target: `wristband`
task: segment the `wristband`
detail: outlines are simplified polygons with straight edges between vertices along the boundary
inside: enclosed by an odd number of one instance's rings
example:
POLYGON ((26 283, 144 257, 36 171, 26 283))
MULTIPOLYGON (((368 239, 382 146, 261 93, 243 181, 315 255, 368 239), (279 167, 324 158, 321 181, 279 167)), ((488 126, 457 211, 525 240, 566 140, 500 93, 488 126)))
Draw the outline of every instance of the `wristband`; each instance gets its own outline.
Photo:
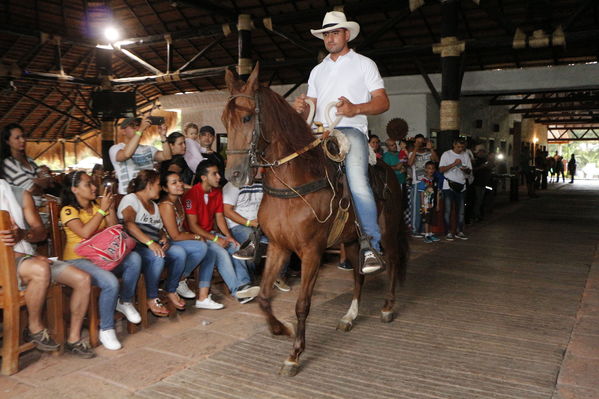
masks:
POLYGON ((100 208, 97 212, 103 217, 105 217, 109 214, 107 212, 101 209, 100 208))
POLYGON ((149 246, 156 241, 153 240, 150 240, 144 244, 149 247, 149 246))
POLYGON ((213 242, 217 242, 219 238, 218 235, 214 235, 216 236, 212 239, 213 242))
POLYGON ((249 227, 251 223, 252 222, 248 219, 247 218, 245 225, 245 226, 249 227))
POLYGON ((142 136, 143 133, 140 131, 136 131, 135 134, 139 136, 142 136))

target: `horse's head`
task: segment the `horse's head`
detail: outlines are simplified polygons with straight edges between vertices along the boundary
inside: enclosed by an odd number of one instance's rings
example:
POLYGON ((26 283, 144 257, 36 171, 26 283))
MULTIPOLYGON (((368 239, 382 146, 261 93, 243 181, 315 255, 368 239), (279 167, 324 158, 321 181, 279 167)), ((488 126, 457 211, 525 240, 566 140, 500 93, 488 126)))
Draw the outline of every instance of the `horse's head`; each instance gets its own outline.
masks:
POLYGON ((237 187, 252 183, 255 174, 250 171, 252 161, 251 156, 255 154, 259 138, 259 115, 257 98, 259 67, 258 63, 246 82, 237 79, 230 70, 226 71, 225 80, 231 95, 222 115, 222 121, 227 131, 228 142, 226 176, 227 180, 237 187))

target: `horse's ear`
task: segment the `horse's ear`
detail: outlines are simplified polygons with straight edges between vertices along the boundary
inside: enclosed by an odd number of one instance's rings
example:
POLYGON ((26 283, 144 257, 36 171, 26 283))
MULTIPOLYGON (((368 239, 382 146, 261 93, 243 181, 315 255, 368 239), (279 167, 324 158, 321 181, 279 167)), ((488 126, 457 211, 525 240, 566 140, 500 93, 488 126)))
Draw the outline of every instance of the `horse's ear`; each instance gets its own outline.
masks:
POLYGON ((247 81, 246 86, 246 87, 250 88, 251 92, 255 92, 259 87, 259 78, 258 80, 259 74, 259 61, 258 61, 255 66, 247 81))
POLYGON ((234 74, 230 69, 226 69, 225 74, 225 81, 228 88, 231 93, 232 93, 237 90, 239 85, 237 79, 234 74))

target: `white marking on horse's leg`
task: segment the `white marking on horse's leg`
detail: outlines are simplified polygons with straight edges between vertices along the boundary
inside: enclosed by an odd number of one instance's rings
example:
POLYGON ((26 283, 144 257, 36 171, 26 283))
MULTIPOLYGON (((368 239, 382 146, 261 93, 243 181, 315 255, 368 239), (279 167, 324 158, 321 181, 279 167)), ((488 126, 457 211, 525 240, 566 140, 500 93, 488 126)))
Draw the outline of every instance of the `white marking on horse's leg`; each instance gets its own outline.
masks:
POLYGON ((350 307, 347 313, 341 319, 343 322, 350 323, 357 318, 358 314, 358 307, 359 309, 358 301, 357 299, 353 299, 350 307))

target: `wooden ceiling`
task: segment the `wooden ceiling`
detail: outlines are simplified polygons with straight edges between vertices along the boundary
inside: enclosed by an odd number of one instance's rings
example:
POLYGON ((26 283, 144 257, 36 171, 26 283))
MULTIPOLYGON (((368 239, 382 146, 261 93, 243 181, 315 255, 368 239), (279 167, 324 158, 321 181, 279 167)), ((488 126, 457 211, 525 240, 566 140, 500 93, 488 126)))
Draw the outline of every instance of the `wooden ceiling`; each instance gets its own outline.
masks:
MULTIPOLYGON (((348 17, 361 25, 361 33, 351 45, 375 60, 384 76, 440 72, 440 59, 430 48, 440 40, 441 6, 438 0, 428 0, 422 7, 410 12, 408 0, 301 0, 295 1, 273 0, 124 0, 102 1, 76 0, 4 0, 0 5, 0 125, 15 122, 22 124, 33 140, 71 139, 78 135, 97 130, 100 126, 89 110, 90 93, 99 88, 97 80, 101 63, 96 44, 105 42, 100 32, 108 23, 119 27, 122 38, 138 38, 137 43, 122 46, 159 71, 166 73, 169 55, 171 72, 194 60, 184 70, 191 71, 200 70, 202 77, 177 81, 114 86, 116 90, 126 91, 135 90, 139 109, 148 109, 161 94, 219 89, 224 87, 223 70, 212 71, 205 68, 233 66, 237 64, 237 35, 235 26, 238 14, 250 14, 256 27, 252 33, 253 56, 262 63, 261 79, 271 84, 298 84, 305 82, 322 49, 322 42, 310 35, 309 29, 319 27, 326 11, 342 5, 348 17), (271 18, 272 30, 266 29, 263 18, 271 18), (75 78, 70 82, 55 77, 61 75, 75 78), (172 37, 171 49, 167 51, 166 38, 172 37), (202 56, 192 59, 204 49, 202 56)), ((460 4, 459 39, 467 41, 462 63, 463 71, 594 62, 599 58, 599 0, 457 0, 460 4), (517 28, 528 35, 540 29, 550 36, 561 26, 565 34, 566 46, 514 49, 512 44, 517 28)), ((118 50, 111 50, 113 78, 155 75, 139 63, 118 50)), ((599 111, 599 101, 593 104, 599 111)))

